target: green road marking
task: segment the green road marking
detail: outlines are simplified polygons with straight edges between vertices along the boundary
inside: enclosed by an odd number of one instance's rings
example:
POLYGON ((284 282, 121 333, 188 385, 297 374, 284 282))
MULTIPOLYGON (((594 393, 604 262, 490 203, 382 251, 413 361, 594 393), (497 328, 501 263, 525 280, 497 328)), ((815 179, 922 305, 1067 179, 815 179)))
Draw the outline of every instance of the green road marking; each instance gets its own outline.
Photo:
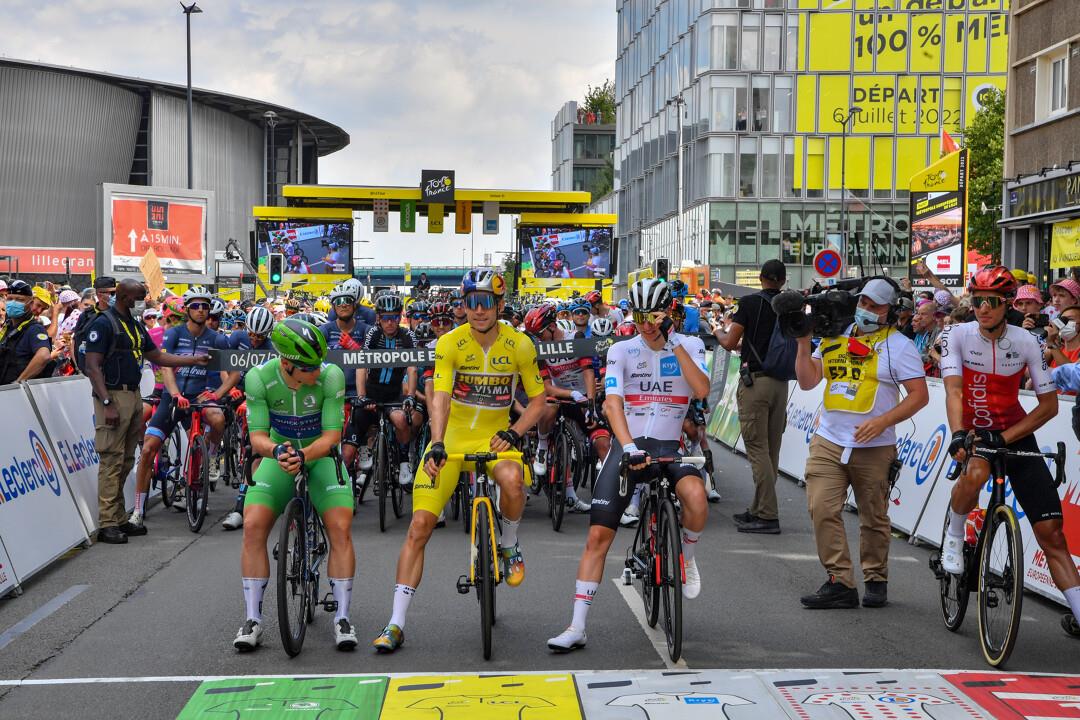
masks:
POLYGON ((346 678, 338 677, 291 679, 246 677, 202 682, 178 717, 178 720, 193 720, 197 718, 209 720, 273 720, 279 718, 294 720, 337 720, 346 718, 360 720, 378 720, 389 678, 383 676, 355 676, 346 678))

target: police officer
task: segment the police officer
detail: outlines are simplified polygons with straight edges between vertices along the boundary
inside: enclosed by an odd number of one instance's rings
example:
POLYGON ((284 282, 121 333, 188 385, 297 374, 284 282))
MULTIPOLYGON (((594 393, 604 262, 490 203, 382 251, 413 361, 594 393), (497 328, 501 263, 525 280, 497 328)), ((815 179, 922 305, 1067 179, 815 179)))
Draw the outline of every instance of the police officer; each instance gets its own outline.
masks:
POLYGON ((207 364, 208 356, 175 356, 159 350, 151 339, 145 327, 132 316, 132 307, 146 296, 144 285, 135 279, 124 279, 115 290, 115 305, 97 314, 86 332, 86 373, 92 385, 96 423, 95 446, 100 456, 99 473, 99 541, 112 544, 127 543, 128 534, 146 535, 145 526, 137 528, 127 522, 123 491, 124 481, 134 465, 135 449, 143 431, 143 408, 139 389, 144 358, 160 366, 174 367, 207 364))
POLYGON ((23 280, 14 280, 9 284, 7 298, 5 303, 6 319, 0 329, 0 384, 19 382, 47 375, 51 357, 51 341, 46 330, 32 310, 32 304, 35 300, 31 286, 23 280))

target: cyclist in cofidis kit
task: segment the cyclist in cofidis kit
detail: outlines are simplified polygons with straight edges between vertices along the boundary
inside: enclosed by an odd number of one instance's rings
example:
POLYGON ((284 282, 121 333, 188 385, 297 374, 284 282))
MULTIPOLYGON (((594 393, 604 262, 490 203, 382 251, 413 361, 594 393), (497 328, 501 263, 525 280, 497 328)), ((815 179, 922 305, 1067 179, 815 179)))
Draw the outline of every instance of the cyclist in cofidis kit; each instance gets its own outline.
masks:
POLYGON ((339 482, 332 451, 340 444, 344 413, 345 379, 340 366, 323 364, 327 351, 327 342, 316 326, 290 317, 274 325, 270 339, 279 356, 247 372, 245 382, 249 432, 253 454, 265 458, 255 472, 244 505, 241 566, 247 618, 232 643, 239 651, 252 651, 259 645, 262 632, 262 597, 269 580, 268 535, 277 517, 295 495, 295 476, 304 465, 309 473, 308 491, 312 504, 322 517, 331 548, 326 571, 338 610, 334 619, 335 644, 339 650, 352 650, 358 642, 348 615, 355 564, 355 559, 350 530, 353 506, 352 488, 339 482))
MULTIPOLYGON (((972 433, 976 443, 966 469, 953 488, 941 561, 944 571, 957 575, 963 572, 964 525, 969 512, 975 507, 980 491, 989 476, 991 456, 980 454, 983 449, 992 451, 1004 447, 1017 451, 1040 452, 1034 433, 1058 412, 1057 391, 1037 338, 1024 328, 1007 324, 1005 315, 1017 285, 1010 271, 1003 266, 989 266, 972 275, 968 285, 976 320, 947 327, 941 335, 941 372, 946 391, 948 422, 953 433, 948 452, 959 462, 966 460, 965 439, 972 433), (1025 369, 1030 375, 1039 405, 1029 414, 1019 403, 1019 392, 1025 369)), ((1022 457, 1009 459, 1010 480, 1014 494, 1029 520, 1036 539, 1045 554, 1051 576, 1072 610, 1062 618, 1062 627, 1071 635, 1080 636, 1080 578, 1065 539, 1061 501, 1046 463, 1039 457, 1022 457)))
MULTIPOLYGON (((518 447, 522 435, 535 424, 545 405, 544 386, 539 373, 535 346, 528 336, 497 320, 503 307, 505 284, 503 277, 487 269, 474 269, 465 274, 462 285, 468 322, 442 336, 436 343, 432 396, 428 398, 431 441, 424 454, 424 465, 416 473, 413 495, 413 517, 398 561, 392 618, 372 645, 381 652, 392 652, 402 645, 406 612, 422 576, 425 548, 442 510, 454 492, 460 471, 473 469, 464 463, 447 461, 450 453, 504 452, 518 447), (524 413, 510 426, 509 415, 519 377, 530 401, 524 413)), ((515 587, 523 581, 526 569, 516 535, 524 508, 523 470, 518 463, 504 459, 492 467, 491 478, 498 484, 502 519, 501 557, 508 586, 515 587)))

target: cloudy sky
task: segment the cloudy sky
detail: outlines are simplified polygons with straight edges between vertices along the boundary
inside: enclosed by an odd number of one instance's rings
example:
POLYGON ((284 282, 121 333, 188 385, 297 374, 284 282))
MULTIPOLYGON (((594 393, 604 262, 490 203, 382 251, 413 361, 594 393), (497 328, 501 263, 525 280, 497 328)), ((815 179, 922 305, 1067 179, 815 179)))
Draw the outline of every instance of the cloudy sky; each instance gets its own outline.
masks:
MULTIPOLYGON (((205 13, 192 17, 193 85, 279 103, 334 122, 351 134, 351 146, 321 161, 320 178, 323 183, 417 185, 421 168, 456 169, 459 186, 549 190, 551 165, 550 122, 564 101, 583 98, 586 87, 614 77, 616 18, 613 0, 198 0, 205 13)), ((185 82, 184 20, 177 0, 2 0, 0 54, 11 57, 181 83, 185 82)), ((377 263, 459 264, 463 241, 452 233, 452 219, 444 236, 409 235, 407 245, 391 233, 373 244, 377 263)), ((509 233, 494 239, 475 238, 477 261, 484 250, 510 249, 509 233)))

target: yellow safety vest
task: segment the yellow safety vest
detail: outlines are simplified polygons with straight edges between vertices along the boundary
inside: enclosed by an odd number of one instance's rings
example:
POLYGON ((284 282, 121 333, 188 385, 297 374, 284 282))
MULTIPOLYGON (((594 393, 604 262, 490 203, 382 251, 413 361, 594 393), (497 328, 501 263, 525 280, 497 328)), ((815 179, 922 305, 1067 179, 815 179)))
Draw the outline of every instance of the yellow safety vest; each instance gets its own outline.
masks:
POLYGON ((871 348, 871 352, 863 358, 848 351, 849 336, 840 336, 823 339, 820 348, 825 382, 824 409, 864 414, 873 409, 880 386, 878 379, 879 348, 896 329, 892 327, 886 327, 867 335, 856 336, 856 340, 871 348))

